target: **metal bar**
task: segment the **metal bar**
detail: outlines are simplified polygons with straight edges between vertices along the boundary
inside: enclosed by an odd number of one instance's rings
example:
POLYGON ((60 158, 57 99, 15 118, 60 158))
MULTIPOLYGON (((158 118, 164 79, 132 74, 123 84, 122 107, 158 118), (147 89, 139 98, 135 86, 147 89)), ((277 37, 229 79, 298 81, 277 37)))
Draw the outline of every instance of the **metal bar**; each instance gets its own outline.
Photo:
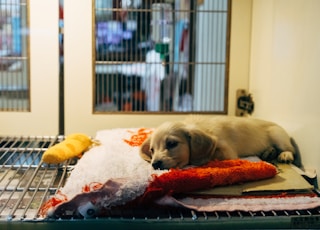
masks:
MULTIPOLYGON (((33 174, 24 188, 22 193, 19 199, 16 203, 14 207, 13 207, 11 212, 10 212, 8 216, 8 220, 12 220, 13 217, 15 212, 19 205, 22 200, 27 192, 33 181, 39 170, 41 166, 42 162, 40 162, 40 163, 36 169, 35 169, 33 174)), ((27 173, 23 174, 26 175, 26 174, 27 173)))
POLYGON ((1 59, 4 60, 15 60, 13 61, 18 60, 26 60, 29 58, 25 57, 22 56, 23 57, 19 56, 1 56, 1 59))
POLYGON ((204 212, 203 213, 205 220, 209 219, 208 218, 207 214, 208 213, 204 212))
MULTIPOLYGON (((6 190, 7 192, 7 188, 10 183, 11 183, 14 178, 14 177, 19 171, 19 169, 23 169, 23 168, 22 164, 21 164, 18 170, 15 171, 14 176, 10 179, 12 180, 8 180, 8 181, 4 187, 4 188, 0 194, 0 198, 1 196, 2 195, 3 195, 6 190)), ((19 182, 13 187, 13 191, 17 191, 17 187, 18 188, 20 183, 22 180, 27 174, 26 171, 20 178, 19 182)), ((4 206, 0 209, 0 212, 1 214, 7 205, 11 197, 13 196, 14 192, 13 192, 9 195, 9 199, 5 202, 4 206)), ((6 174, 10 171, 8 169, 5 174, 6 174)), ((29 156, 32 152, 31 152, 27 155, 29 156)), ((23 161, 25 162, 27 160, 23 161)), ((12 168, 11 166, 10 170, 12 168)), ((18 157, 17 160, 19 159, 18 157)), ((24 158, 26 159, 28 158, 24 158)))
POLYGON ((64 169, 58 185, 57 186, 57 190, 61 188, 62 186, 62 182, 63 184, 64 179, 66 176, 67 175, 69 162, 70 160, 64 163, 64 165, 63 169, 64 169))
MULTIPOLYGON (((186 13, 194 13, 198 12, 205 13, 226 13, 229 11, 225 10, 208 10, 202 9, 190 10, 178 9, 174 9, 173 12, 186 13)), ((126 8, 126 11, 129 12, 135 12, 150 13, 156 11, 161 11, 159 10, 146 9, 138 8, 134 9, 126 8)), ((119 12, 123 12, 123 9, 121 8, 103 8, 99 7, 101 8, 95 8, 96 11, 102 11, 119 12)))
MULTIPOLYGON (((9 149, 5 148, 0 148, 6 151, 1 155, 0 160, 2 160, 5 156, 6 158, 6 153, 7 155, 10 149, 8 148, 9 149)), ((18 141, 13 142, 15 143, 18 141)), ((5 165, 5 163, 2 164, 5 165)), ((0 179, 0 181, 1 181, 1 180, 0 179)))
MULTIPOLYGON (((40 185, 45 176, 45 174, 47 170, 47 168, 46 168, 44 173, 42 173, 42 175, 35 189, 34 188, 33 193, 29 200, 29 201, 26 206, 23 212, 22 213, 20 218, 21 220, 25 218, 27 211, 30 207, 32 202, 34 199, 36 195, 39 190, 40 185)), ((30 188, 32 186, 27 186, 24 188, 28 190, 29 191, 33 191, 30 188)), ((31 184, 33 180, 34 179, 30 179, 31 184)), ((42 164, 39 164, 39 168, 41 165, 42 164)), ((52 176, 51 180, 53 178, 52 176)), ((22 197, 23 198, 24 194, 22 197)))
MULTIPOLYGON (((34 147, 18 148, 20 147, 16 148, 14 148, 15 152, 19 152, 30 151, 44 151, 48 148, 34 147)), ((3 150, 9 151, 13 148, 0 148, 3 150)))
MULTIPOLYGON (((39 206, 36 213, 33 218, 34 219, 36 219, 38 216, 39 211, 41 207, 44 202, 44 198, 45 199, 47 194, 51 188, 54 182, 57 175, 58 169, 59 168, 56 168, 53 175, 52 176, 50 182, 46 188, 43 192, 43 194, 42 198, 39 203, 39 206)), ((34 197, 38 191, 41 191, 40 185, 41 181, 39 181, 39 183, 32 199, 34 199, 34 197)), ((47 166, 45 169, 45 173, 44 171, 43 176, 44 178, 46 171, 47 173, 48 168, 47 166)), ((32 201, 30 198, 29 207, 30 207, 32 201)), ((57 188, 54 189, 57 190, 57 188)), ((25 213, 24 214, 25 216, 25 213)))
MULTIPOLYGON (((40 188, 41 183, 46 175, 49 168, 47 167, 45 167, 41 177, 36 187, 37 188, 31 188, 31 184, 34 180, 34 178, 31 178, 29 182, 30 182, 30 185, 26 185, 24 190, 33 191, 33 195, 30 197, 29 201, 21 215, 20 219, 24 219, 28 210, 30 207, 38 191, 42 191, 45 189, 40 188)), ((57 169, 56 167, 55 173, 51 176, 51 180, 46 189, 44 190, 47 191, 48 191, 53 183, 57 174, 57 169)), ((40 145, 42 141, 42 147, 47 144, 41 139, 41 140, 36 139, 35 142, 36 140, 37 145, 40 145)), ((38 154, 37 155, 41 153, 43 150, 43 148, 35 148, 38 150, 38 154)), ((40 162, 37 167, 40 169, 42 165, 42 162, 40 162)), ((34 175, 38 175, 38 174, 35 169, 34 175)), ((40 208, 43 201, 43 199, 40 203, 40 208)), ((23 200, 24 195, 22 195, 21 197, 23 200)))
POLYGON ((37 213, 33 218, 34 219, 36 219, 37 218, 41 208, 41 205, 44 204, 46 197, 47 199, 47 194, 48 194, 50 190, 55 190, 55 194, 62 186, 62 184, 64 180, 65 177, 66 179, 67 168, 68 164, 66 161, 64 164, 63 170, 64 169, 59 181, 59 182, 55 189, 51 187, 53 184, 57 176, 58 172, 58 166, 55 170, 55 176, 53 176, 51 181, 48 185, 45 191, 44 192, 38 208, 37 213))
MULTIPOLYGON (((12 178, 10 181, 9 179, 7 183, 4 187, 4 190, 0 193, 0 197, 2 195, 6 188, 11 182, 12 181, 14 177, 12 177, 12 178)), ((20 159, 18 158, 17 157, 13 164, 10 165, 8 169, 13 169, 14 167, 14 163, 18 161, 20 159)), ((9 170, 6 170, 6 171, 0 181, 2 181, 9 172, 9 170)), ((14 176, 18 173, 19 170, 16 170, 13 176, 14 176)), ((3 163, 5 164, 9 161, 10 157, 3 163)), ((15 152, 11 154, 11 158, 12 157, 15 152)), ((17 168, 20 169, 22 168, 21 164, 20 167, 17 168)))
MULTIPOLYGON (((11 171, 14 175, 10 175, 10 179, 7 180, 1 190, 0 197, 6 192, 10 192, 0 211, 0 216, 4 210, 8 208, 9 202, 16 192, 20 193, 19 198, 11 210, 8 216, 9 220, 13 218, 15 213, 18 209, 21 210, 19 207, 24 199, 27 192, 33 192, 32 198, 28 197, 29 201, 23 212, 22 211, 21 219, 23 219, 27 212, 34 198, 38 191, 48 191, 55 188, 51 188, 57 174, 58 169, 56 167, 56 173, 53 174, 51 180, 46 189, 40 187, 41 181, 47 173, 43 173, 38 184, 35 188, 31 187, 35 177, 40 175, 38 173, 41 168, 42 161, 39 165, 37 161, 39 159, 41 153, 56 142, 57 142, 60 137, 24 137, 4 138, 7 142, 2 139, 2 143, 5 142, 0 149, 0 150, 5 152, 1 157, 4 161, 1 168, 5 169, 4 173, 0 181, 3 181, 11 171), (33 174, 26 185, 20 188, 22 181, 30 174, 30 170, 34 170, 33 174), (19 172, 24 172, 17 182, 10 187, 9 186, 17 176, 19 172)), ((45 172, 50 168, 46 167, 45 172)), ((40 201, 43 202, 44 198, 40 201)))
MULTIPOLYGON (((186 62, 178 61, 172 62, 174 61, 169 61, 165 63, 170 65, 177 64, 181 64, 198 65, 225 65, 225 63, 223 62, 216 62, 210 61, 212 62, 204 61, 200 61, 196 62, 192 61, 186 62)), ((112 65, 137 64, 141 63, 141 61, 109 61, 105 60, 107 61, 96 61, 96 65, 112 65)), ((159 64, 159 62, 154 62, 150 61, 152 62, 148 62, 148 64, 159 64)))

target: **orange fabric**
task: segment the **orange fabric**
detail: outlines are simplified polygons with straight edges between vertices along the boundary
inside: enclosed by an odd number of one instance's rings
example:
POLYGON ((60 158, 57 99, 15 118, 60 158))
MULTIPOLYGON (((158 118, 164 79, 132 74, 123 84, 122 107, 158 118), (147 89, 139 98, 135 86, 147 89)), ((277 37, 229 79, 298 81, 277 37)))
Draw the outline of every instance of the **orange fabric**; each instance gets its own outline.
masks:
POLYGON ((186 169, 171 169, 170 171, 159 176, 153 174, 153 178, 142 197, 140 198, 140 202, 148 202, 157 198, 159 198, 165 195, 169 195, 188 192, 202 189, 211 188, 217 186, 222 186, 270 178, 276 175, 277 173, 276 167, 264 161, 258 162, 252 162, 245 160, 238 160, 213 161, 201 167, 198 167, 186 169))
POLYGON ((130 139, 129 140, 125 139, 124 140, 125 143, 129 144, 129 145, 134 147, 142 145, 142 144, 145 140, 152 132, 150 129, 142 128, 141 128, 136 132, 138 133, 131 132, 133 131, 128 130, 128 132, 132 133, 132 135, 130 139))
POLYGON ((63 194, 59 190, 56 195, 56 196, 52 197, 44 203, 41 207, 39 211, 39 215, 42 216, 46 216, 49 209, 54 207, 60 204, 68 201, 67 197, 63 194), (57 197, 58 194, 59 198, 57 197))
POLYGON ((82 188, 82 192, 89 192, 99 190, 103 185, 102 183, 98 182, 92 182, 88 184, 87 184, 82 188))

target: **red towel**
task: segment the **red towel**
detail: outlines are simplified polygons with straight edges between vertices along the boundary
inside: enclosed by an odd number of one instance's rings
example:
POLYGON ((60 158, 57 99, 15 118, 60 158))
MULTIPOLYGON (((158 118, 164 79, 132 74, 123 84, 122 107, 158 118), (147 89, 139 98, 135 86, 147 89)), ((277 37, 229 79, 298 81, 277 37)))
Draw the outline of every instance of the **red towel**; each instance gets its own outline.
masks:
POLYGON ((148 202, 166 195, 170 195, 178 193, 190 192, 201 189, 206 189, 214 187, 241 183, 246 182, 259 180, 274 177, 277 173, 276 167, 264 161, 258 162, 249 162, 251 161, 237 159, 236 160, 213 161, 201 167, 198 167, 186 169, 171 169, 170 171, 159 176, 155 175, 141 198, 141 202, 148 202))

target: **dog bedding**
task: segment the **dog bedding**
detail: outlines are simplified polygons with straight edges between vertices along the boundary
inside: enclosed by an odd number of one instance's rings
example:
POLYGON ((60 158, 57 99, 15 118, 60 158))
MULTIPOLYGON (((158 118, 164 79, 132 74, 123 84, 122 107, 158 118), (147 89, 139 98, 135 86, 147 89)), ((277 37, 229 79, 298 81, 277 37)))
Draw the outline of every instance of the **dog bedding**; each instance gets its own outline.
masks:
POLYGON ((193 191, 221 186, 225 186, 253 181, 262 180, 276 176, 277 168, 273 165, 263 161, 256 162, 240 159, 234 160, 212 161, 203 166, 195 167, 190 167, 183 169, 155 170, 139 156, 139 147, 145 139, 153 130, 142 128, 134 129, 115 129, 98 131, 95 139, 101 144, 90 149, 78 161, 63 187, 43 205, 40 214, 44 216, 55 218, 64 218, 81 216, 86 218, 91 217, 103 216, 106 210, 114 207, 158 205, 173 206, 179 206, 201 211, 262 211, 279 210, 285 206, 287 210, 293 210, 309 208, 320 206, 320 199, 311 193, 303 194, 287 195, 283 193, 271 196, 207 196, 192 194, 193 191))

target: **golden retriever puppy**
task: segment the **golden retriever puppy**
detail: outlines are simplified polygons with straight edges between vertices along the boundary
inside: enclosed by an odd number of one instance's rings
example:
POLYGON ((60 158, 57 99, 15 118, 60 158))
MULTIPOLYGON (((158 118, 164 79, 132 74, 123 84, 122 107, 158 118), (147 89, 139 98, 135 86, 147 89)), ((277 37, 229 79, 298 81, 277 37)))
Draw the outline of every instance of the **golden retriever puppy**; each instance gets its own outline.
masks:
POLYGON ((185 120, 176 122, 166 122, 159 126, 144 142, 140 148, 140 156, 147 161, 151 163, 152 167, 156 169, 182 168, 188 165, 202 165, 211 160, 235 159, 241 157, 258 155, 263 159, 273 158, 277 157, 280 162, 292 162, 294 159, 294 148, 291 143, 290 138, 284 129, 272 122, 251 118, 224 116, 205 117, 203 116, 188 116, 185 120))

